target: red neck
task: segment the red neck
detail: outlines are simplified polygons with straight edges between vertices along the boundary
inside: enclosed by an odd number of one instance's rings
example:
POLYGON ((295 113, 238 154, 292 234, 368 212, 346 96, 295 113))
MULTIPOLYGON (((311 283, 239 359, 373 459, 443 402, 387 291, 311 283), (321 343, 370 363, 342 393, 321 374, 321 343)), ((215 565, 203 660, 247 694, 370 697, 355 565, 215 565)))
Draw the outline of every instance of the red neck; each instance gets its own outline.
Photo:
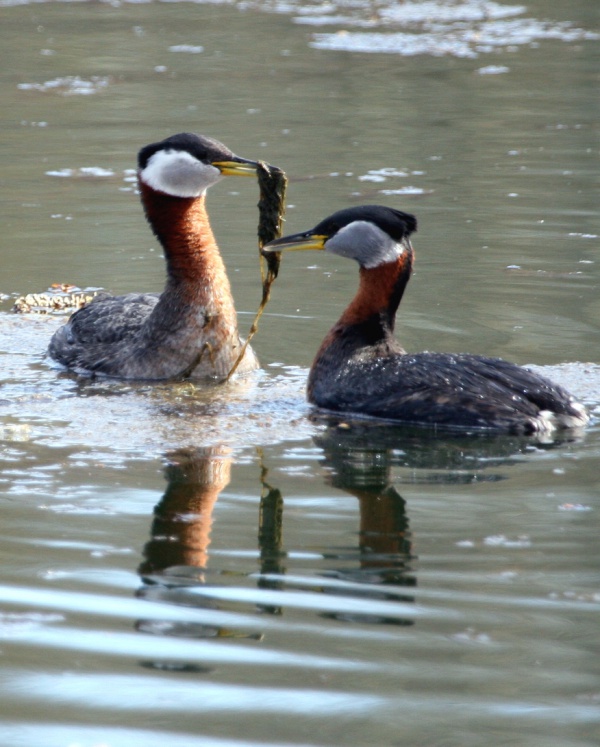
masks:
POLYGON ((358 291, 340 319, 337 326, 349 327, 362 324, 374 318, 380 318, 383 324, 393 331, 396 312, 410 276, 412 267, 412 252, 407 250, 394 262, 387 263, 374 268, 360 268, 360 281, 358 291))
POLYGON ((147 218, 164 251, 167 263, 167 271, 170 278, 177 282, 205 280, 209 278, 221 276, 226 279, 225 269, 209 221, 205 206, 205 196, 190 198, 173 197, 156 191, 140 182, 142 201, 147 218))

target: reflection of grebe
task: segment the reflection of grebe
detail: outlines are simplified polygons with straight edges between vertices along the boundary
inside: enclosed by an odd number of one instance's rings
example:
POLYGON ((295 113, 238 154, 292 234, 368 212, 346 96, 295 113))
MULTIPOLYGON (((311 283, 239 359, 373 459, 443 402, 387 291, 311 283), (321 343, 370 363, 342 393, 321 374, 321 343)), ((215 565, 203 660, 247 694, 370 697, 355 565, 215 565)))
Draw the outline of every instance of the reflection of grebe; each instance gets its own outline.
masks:
POLYGON ((229 484, 232 459, 227 449, 220 447, 210 447, 203 449, 183 449, 172 453, 166 471, 168 486, 162 499, 155 509, 155 517, 152 528, 152 538, 145 547, 145 561, 140 568, 141 575, 157 574, 176 567, 195 569, 194 573, 204 570, 207 566, 213 508, 222 490, 229 484))
MULTIPOLYGON (((146 544, 144 551, 145 559, 138 570, 146 584, 137 593, 137 597, 149 600, 213 609, 220 606, 209 597, 194 596, 193 600, 185 593, 186 587, 204 585, 208 561, 213 509, 221 491, 229 484, 232 458, 227 447, 216 446, 196 449, 183 449, 170 453, 166 474, 168 486, 155 511, 151 540, 146 544)), ((140 621, 135 625, 137 630, 156 635, 195 638, 230 637, 260 639, 262 634, 205 623, 150 619, 140 621)), ((144 662, 144 666, 175 671, 211 671, 188 664, 159 661, 144 662)))
MULTIPOLYGON (((256 175, 258 163, 238 157, 216 140, 184 132, 142 148, 138 156, 138 175, 142 201, 147 218, 164 251, 167 264, 167 282, 162 295, 146 293, 114 297, 103 294, 75 314, 52 338, 48 352, 52 358, 78 373, 97 374, 126 379, 160 380, 181 377, 224 379, 241 351, 235 310, 228 277, 211 228, 205 206, 205 192, 225 175, 256 175)), ((254 369, 259 365, 252 350, 247 348, 244 359, 237 370, 241 372, 254 369)))
POLYGON ((272 241, 264 249, 274 251, 289 249, 321 249, 357 260, 360 266, 360 285, 356 296, 322 343, 311 369, 308 384, 308 399, 316 405, 331 411, 354 413, 405 422, 455 428, 482 428, 529 434, 551 430, 557 427, 573 428, 585 425, 588 419, 584 409, 568 392, 533 372, 502 360, 475 355, 432 353, 407 354, 393 336, 396 312, 411 274, 413 251, 409 237, 416 230, 416 219, 411 215, 382 206, 363 206, 339 211, 321 222, 312 230, 272 241))
POLYGON ((360 571, 345 571, 339 575, 365 583, 390 584, 401 586, 415 586, 416 582, 410 571, 409 563, 412 558, 412 539, 406 509, 406 502, 394 487, 390 473, 393 460, 392 451, 378 445, 376 434, 374 439, 363 438, 351 428, 347 430, 331 426, 314 438, 316 444, 322 448, 324 453, 324 464, 329 470, 327 481, 333 486, 358 498, 360 519, 359 540, 360 571))

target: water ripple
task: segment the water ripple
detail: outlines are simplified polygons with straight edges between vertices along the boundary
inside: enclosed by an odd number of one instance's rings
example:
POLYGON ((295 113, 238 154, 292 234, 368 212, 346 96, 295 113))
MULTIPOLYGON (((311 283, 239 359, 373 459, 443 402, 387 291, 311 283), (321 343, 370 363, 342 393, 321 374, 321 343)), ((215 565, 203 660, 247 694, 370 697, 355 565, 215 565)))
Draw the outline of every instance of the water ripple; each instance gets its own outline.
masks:
MULTIPOLYGON (((120 728, 103 724, 91 726, 78 724, 74 725, 46 722, 36 724, 21 722, 0 721, 0 726, 2 733, 3 747, 31 747, 31 745, 43 745, 47 747, 106 747, 129 747, 142 745, 146 747, 163 747, 167 744, 171 747, 268 747, 269 742, 249 740, 222 739, 204 735, 199 736, 197 732, 188 734, 181 734, 174 731, 163 731, 152 729, 120 728)), ((315 742, 311 740, 310 745, 297 742, 277 742, 276 747, 317 747, 315 742)))

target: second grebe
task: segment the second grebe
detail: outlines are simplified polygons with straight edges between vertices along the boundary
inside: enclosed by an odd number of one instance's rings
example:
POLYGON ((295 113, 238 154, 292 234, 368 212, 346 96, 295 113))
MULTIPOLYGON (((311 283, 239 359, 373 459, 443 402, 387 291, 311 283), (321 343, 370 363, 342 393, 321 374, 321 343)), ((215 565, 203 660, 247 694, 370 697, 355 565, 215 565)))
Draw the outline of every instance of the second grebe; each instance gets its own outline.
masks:
MULTIPOLYGON (((138 153, 138 178, 142 202, 148 222, 163 248, 167 266, 167 281, 163 294, 135 293, 114 297, 104 293, 76 313, 54 334, 49 347, 50 357, 77 373, 87 375, 101 375, 125 379, 160 380, 187 377, 222 380, 226 377, 241 348, 235 308, 226 271, 210 225, 205 205, 206 190, 225 176, 256 176, 258 163, 235 156, 226 146, 211 138, 182 132, 144 147, 138 153)), ((252 348, 248 348, 237 372, 247 372, 259 366, 252 348)))
POLYGON ((557 427, 572 428, 585 425, 588 419, 584 408, 567 391, 529 370, 500 359, 468 354, 422 353, 408 354, 393 336, 396 312, 411 274, 413 251, 409 236, 417 229, 414 216, 384 206, 363 206, 338 211, 311 230, 272 241, 262 250, 319 249, 357 260, 360 266, 360 284, 356 296, 324 340, 311 367, 308 382, 308 400, 319 407, 336 412, 352 413, 398 421, 453 428, 484 429, 529 434, 551 430, 557 427))

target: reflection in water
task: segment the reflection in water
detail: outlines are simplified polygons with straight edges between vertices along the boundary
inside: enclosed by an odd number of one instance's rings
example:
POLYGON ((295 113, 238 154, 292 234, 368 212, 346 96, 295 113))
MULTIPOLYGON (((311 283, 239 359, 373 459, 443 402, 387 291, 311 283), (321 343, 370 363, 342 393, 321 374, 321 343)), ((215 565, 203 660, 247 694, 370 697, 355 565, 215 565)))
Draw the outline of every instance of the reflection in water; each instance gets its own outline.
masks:
MULTIPOLYGON (((411 563, 414 558, 405 501, 393 484, 392 468, 402 468, 402 480, 413 484, 436 483, 455 484, 506 479, 503 474, 490 468, 506 467, 516 463, 525 453, 558 444, 535 444, 531 438, 494 434, 488 435, 444 434, 440 437, 424 429, 383 424, 370 420, 348 422, 339 418, 318 416, 319 421, 326 424, 325 430, 313 440, 323 449, 325 466, 329 469, 328 483, 356 497, 359 501, 360 519, 358 569, 329 572, 333 577, 371 586, 373 590, 357 594, 354 588, 351 593, 357 596, 414 602, 414 597, 391 591, 390 587, 415 587, 417 582, 411 563), (389 591, 382 591, 384 585, 389 591)), ((397 624, 412 624, 411 620, 364 614, 336 615, 336 619, 397 624)), ((348 554, 338 553, 336 559, 349 561, 348 554)))
MULTIPOLYGON (((443 482, 449 484, 505 479, 500 469, 515 463, 531 450, 542 448, 529 439, 505 436, 478 437, 446 434, 440 439, 419 430, 383 425, 370 421, 350 423, 331 419, 314 441, 322 450, 327 483, 358 499, 359 519, 357 546, 340 548, 332 536, 317 555, 317 568, 312 571, 290 569, 298 564, 297 548, 286 548, 283 541, 284 499, 280 490, 269 483, 267 469, 263 467, 260 479, 262 488, 257 530, 259 574, 251 569, 237 577, 213 570, 212 577, 219 575, 219 583, 208 582, 210 536, 215 505, 221 491, 229 484, 233 458, 225 446, 178 450, 170 454, 166 473, 168 487, 156 508, 151 533, 139 571, 145 583, 138 596, 172 604, 235 611, 241 601, 262 614, 282 616, 287 606, 319 610, 322 617, 346 623, 413 625, 415 617, 410 611, 417 583, 406 502, 394 485, 393 469, 399 469, 402 481, 418 484, 443 482), (241 588, 255 578, 256 588, 241 588)), ((154 620, 138 622, 138 630, 159 635, 201 638, 232 637, 261 639, 262 633, 194 623, 185 624, 154 620)))
POLYGON ((193 569, 193 579, 205 581, 202 571, 207 567, 213 508, 221 491, 229 484, 232 460, 228 450, 224 446, 198 449, 183 449, 171 454, 169 463, 166 469, 167 488, 162 499, 155 509, 155 516, 151 530, 152 538, 147 544, 144 551, 145 560, 139 569, 142 576, 164 572, 179 576, 185 573, 185 568, 193 569))
MULTIPOLYGON (((261 571, 256 575, 249 570, 247 578, 256 577, 257 592, 250 595, 250 601, 259 613, 279 616, 292 601, 289 592, 295 592, 294 603, 309 607, 325 607, 324 617, 349 622, 413 624, 396 610, 388 615, 368 613, 368 602, 413 602, 412 597, 390 591, 383 586, 414 586, 414 578, 407 576, 410 542, 404 501, 391 484, 385 463, 375 458, 370 462, 362 462, 338 443, 335 449, 325 449, 326 463, 333 467, 331 483, 357 497, 360 511, 359 547, 332 552, 335 541, 322 550, 319 576, 330 580, 315 584, 313 576, 287 578, 287 553, 283 545, 284 500, 280 490, 267 482, 267 470, 263 467, 261 477, 262 489, 258 519, 258 556, 261 571), (357 569, 337 572, 323 571, 321 566, 334 558, 357 569), (322 601, 324 595, 352 601, 350 613, 347 604, 323 603, 314 598, 315 592, 322 601)), ((225 574, 219 586, 207 582, 213 509, 220 493, 229 484, 232 458, 226 447, 181 449, 170 454, 166 474, 168 486, 155 510, 150 539, 144 549, 144 560, 138 569, 146 584, 137 594, 145 599, 221 610, 229 603, 229 596, 221 593, 229 579, 225 574)), ((151 634, 199 638, 230 637, 261 638, 261 634, 195 623, 185 624, 154 620, 138 622, 136 629, 151 634)), ((230 604, 234 603, 241 580, 235 578, 230 604)))
POLYGON ((369 470, 368 461, 378 466, 382 458, 389 467, 409 469, 409 473, 403 472, 403 481, 414 483, 466 484, 483 481, 490 482, 504 479, 504 475, 491 469, 513 465, 523 459, 524 455, 555 448, 579 439, 578 432, 553 433, 553 438, 544 441, 531 437, 481 432, 446 432, 439 434, 433 429, 415 426, 383 424, 375 420, 355 420, 316 413, 312 419, 326 426, 324 433, 315 438, 316 442, 328 453, 347 452, 345 466, 335 459, 334 468, 342 474, 349 470, 369 470))
MULTIPOLYGON (((359 500, 360 516, 359 545, 361 569, 385 568, 385 558, 410 558, 411 548, 408 520, 406 516, 406 503, 391 483, 389 452, 379 450, 366 442, 351 447, 345 444, 343 438, 329 438, 330 434, 314 439, 324 450, 324 463, 331 470, 327 481, 334 487, 339 488, 355 496, 359 500)), ((358 574, 366 580, 369 576, 375 583, 398 582, 398 577, 396 573, 379 572, 371 577, 370 573, 358 574)))
MULTIPOLYGON (((258 538, 260 551, 260 568, 261 572, 258 581, 258 587, 262 589, 280 590, 284 588, 283 577, 285 573, 285 567, 283 561, 286 556, 283 546, 283 510, 284 506, 283 497, 280 490, 269 485, 266 480, 268 471, 263 467, 261 476, 262 488, 260 506, 258 538)), ((261 606, 263 612, 275 615, 282 615, 282 607, 278 605, 261 606)))
MULTIPOLYGON (((170 454, 166 474, 168 485, 162 499, 155 509, 155 516, 151 530, 152 537, 143 550, 145 559, 139 570, 147 585, 137 593, 144 598, 178 604, 217 608, 216 603, 206 597, 190 599, 185 593, 185 587, 205 582, 213 510, 219 494, 229 484, 232 459, 227 448, 219 446, 194 449, 181 449, 170 454)), ((183 623, 151 620, 138 622, 136 628, 142 632, 160 635, 200 638, 231 637, 260 638, 260 634, 195 623, 183 623)), ((143 666, 164 668, 164 662, 145 662, 143 666)), ((179 670, 182 666, 177 662, 171 666, 179 670)))
MULTIPOLYGON (((358 556, 358 568, 354 571, 330 571, 328 575, 341 579, 379 587, 375 590, 366 588, 359 596, 363 598, 387 599, 412 603, 415 598, 409 595, 381 591, 380 585, 399 587, 416 587, 416 578, 411 572, 411 539, 405 501, 391 483, 389 450, 380 449, 367 439, 356 439, 349 429, 329 429, 314 441, 323 448, 325 465, 330 469, 328 481, 334 487, 339 488, 356 497, 359 502, 360 522, 358 556)), ((414 621, 402 618, 360 614, 335 613, 333 617, 346 621, 411 625, 414 621)), ((347 555, 338 554, 338 558, 348 560, 347 555)), ((351 593, 356 594, 355 588, 351 593)))

